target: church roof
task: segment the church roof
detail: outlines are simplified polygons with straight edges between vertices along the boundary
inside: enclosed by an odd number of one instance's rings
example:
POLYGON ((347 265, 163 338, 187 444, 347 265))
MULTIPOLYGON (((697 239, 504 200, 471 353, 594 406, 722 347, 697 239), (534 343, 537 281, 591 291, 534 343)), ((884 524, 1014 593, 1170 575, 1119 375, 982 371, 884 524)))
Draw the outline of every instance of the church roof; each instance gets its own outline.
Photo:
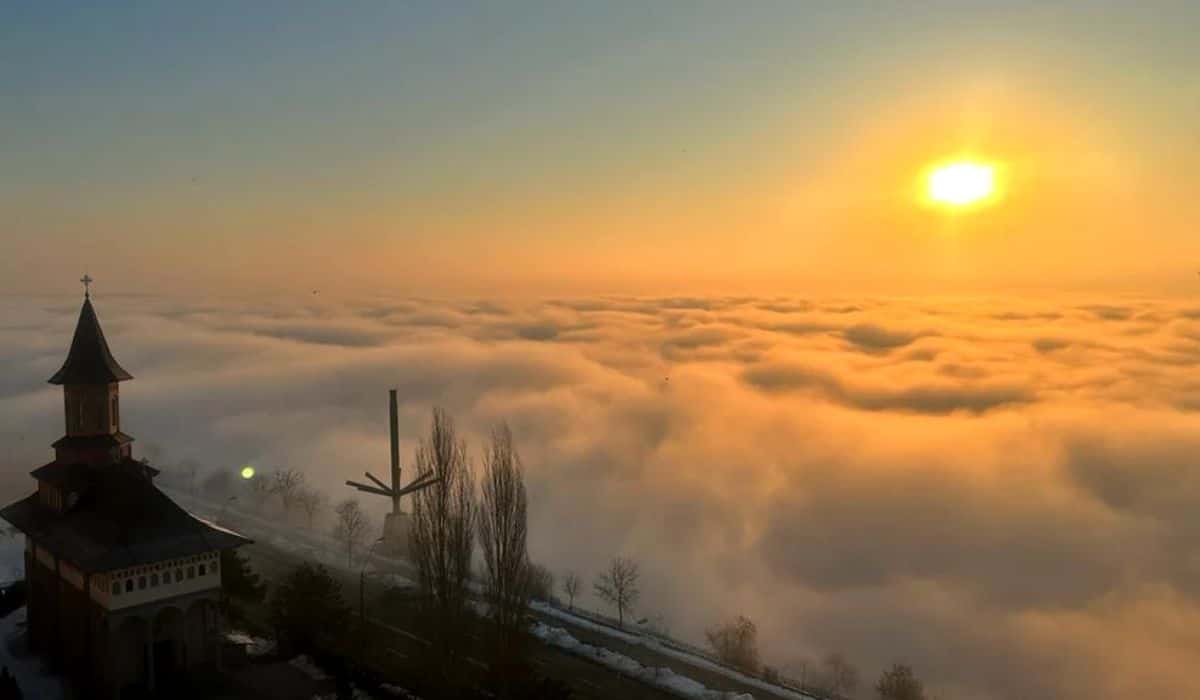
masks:
POLYGON ((119 432, 98 435, 80 436, 64 436, 52 444, 52 448, 73 448, 77 449, 96 448, 111 448, 130 443, 134 440, 130 435, 119 432))
POLYGON ((132 379, 131 375, 117 363, 110 351, 89 296, 85 298, 77 323, 68 355, 63 365, 55 375, 48 380, 53 384, 105 384, 132 379))
POLYGON ((240 546, 251 541, 230 531, 210 525, 191 515, 159 490, 148 477, 148 466, 132 459, 117 464, 100 467, 51 463, 34 471, 35 476, 80 493, 79 501, 61 514, 42 504, 37 492, 0 510, 0 515, 34 540, 36 544, 67 560, 86 572, 103 572, 240 546))

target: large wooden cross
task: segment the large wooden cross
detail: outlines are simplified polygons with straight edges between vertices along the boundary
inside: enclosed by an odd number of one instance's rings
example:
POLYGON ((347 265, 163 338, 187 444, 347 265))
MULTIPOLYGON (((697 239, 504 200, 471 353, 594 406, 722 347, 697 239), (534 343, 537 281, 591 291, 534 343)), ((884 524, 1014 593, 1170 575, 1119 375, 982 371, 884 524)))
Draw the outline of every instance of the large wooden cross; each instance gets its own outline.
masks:
POLYGON ((393 388, 389 393, 391 468, 391 485, 386 485, 367 471, 365 475, 374 485, 347 480, 346 484, 363 492, 392 498, 392 514, 400 513, 400 498, 404 495, 426 488, 441 480, 440 476, 430 473, 420 475, 407 485, 401 487, 401 471, 399 457, 397 391, 393 388))

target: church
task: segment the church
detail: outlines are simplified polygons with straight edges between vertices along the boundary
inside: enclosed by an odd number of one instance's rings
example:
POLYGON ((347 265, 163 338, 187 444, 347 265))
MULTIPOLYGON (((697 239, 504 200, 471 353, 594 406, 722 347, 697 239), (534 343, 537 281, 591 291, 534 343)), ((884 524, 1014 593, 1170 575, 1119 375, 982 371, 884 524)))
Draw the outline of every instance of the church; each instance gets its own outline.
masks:
POLYGON ((190 515, 155 486, 156 468, 133 457, 132 438, 121 431, 119 384, 133 378, 112 356, 87 291, 65 362, 48 381, 63 388, 65 435, 53 444, 54 460, 30 472, 37 483, 34 493, 1 509, 0 515, 24 534, 29 645, 89 698, 172 697, 172 689, 192 675, 220 668, 222 625, 219 608, 221 581, 220 552, 248 543, 248 539, 190 515))

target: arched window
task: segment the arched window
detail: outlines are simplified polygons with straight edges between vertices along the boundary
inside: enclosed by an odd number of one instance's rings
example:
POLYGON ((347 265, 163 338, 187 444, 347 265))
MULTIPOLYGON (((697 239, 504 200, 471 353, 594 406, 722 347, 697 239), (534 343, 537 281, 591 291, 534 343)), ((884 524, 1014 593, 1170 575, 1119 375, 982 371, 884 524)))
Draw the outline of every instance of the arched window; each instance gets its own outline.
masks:
POLYGON ((155 573, 150 576, 150 586, 154 587, 158 585, 159 581, 159 577, 157 573, 155 573))
POLYGON ((176 583, 183 581, 183 570, 180 568, 176 568, 174 574, 174 578, 176 583))
POLYGON ((188 566, 187 571, 187 579, 191 579, 195 577, 195 567, 188 566))
POLYGON ((198 576, 202 576, 206 575, 206 568, 204 564, 200 564, 198 568, 198 576))
POLYGON ((132 579, 126 579, 125 584, 125 592, 131 592, 133 589, 133 583, 132 579))
POLYGON ((146 576, 143 575, 138 577, 138 587, 140 591, 146 588, 147 582, 146 576))
POLYGON ((114 582, 112 585, 112 595, 120 595, 121 591, 121 586, 120 582, 114 582))

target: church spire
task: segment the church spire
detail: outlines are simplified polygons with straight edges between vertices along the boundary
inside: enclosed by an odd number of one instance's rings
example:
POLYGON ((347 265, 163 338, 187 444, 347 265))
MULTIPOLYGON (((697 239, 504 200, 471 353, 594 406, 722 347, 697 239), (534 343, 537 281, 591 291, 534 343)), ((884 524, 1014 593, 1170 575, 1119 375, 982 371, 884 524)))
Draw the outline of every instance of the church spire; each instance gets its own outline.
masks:
POLYGON ((50 383, 59 385, 76 384, 106 384, 132 379, 132 377, 112 356, 91 301, 89 285, 93 280, 86 274, 82 280, 85 286, 85 299, 82 306, 66 361, 59 371, 49 379, 50 383))

